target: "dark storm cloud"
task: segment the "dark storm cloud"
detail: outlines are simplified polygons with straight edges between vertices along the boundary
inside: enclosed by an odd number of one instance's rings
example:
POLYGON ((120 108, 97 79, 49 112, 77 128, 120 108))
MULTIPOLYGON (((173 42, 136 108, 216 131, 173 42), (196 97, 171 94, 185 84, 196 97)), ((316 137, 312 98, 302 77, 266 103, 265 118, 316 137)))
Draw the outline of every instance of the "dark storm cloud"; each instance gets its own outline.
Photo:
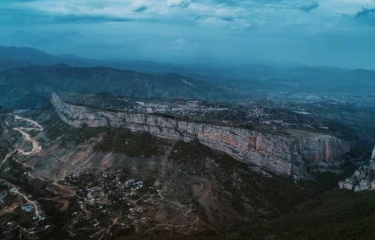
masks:
POLYGON ((362 10, 358 12, 357 11, 356 18, 364 17, 366 17, 371 13, 375 13, 375 8, 371 9, 367 8, 362 8, 362 10))
POLYGON ((0 0, 0 45, 10 45, 34 47, 56 54, 73 53, 87 57, 104 58, 134 58, 170 62, 178 61, 186 63, 207 61, 238 62, 258 59, 351 67, 374 68, 375 52, 373 45, 375 41, 375 6, 362 7, 373 0, 206 0, 105 0, 0 0))
POLYGON ((311 12, 310 11, 319 7, 319 4, 316 2, 315 2, 305 5, 302 6, 297 9, 307 12, 311 12))
POLYGON ((134 12, 145 12, 148 8, 146 6, 142 6, 134 10, 134 12))
POLYGON ((229 22, 233 22, 234 20, 234 18, 232 17, 222 17, 221 20, 229 22))

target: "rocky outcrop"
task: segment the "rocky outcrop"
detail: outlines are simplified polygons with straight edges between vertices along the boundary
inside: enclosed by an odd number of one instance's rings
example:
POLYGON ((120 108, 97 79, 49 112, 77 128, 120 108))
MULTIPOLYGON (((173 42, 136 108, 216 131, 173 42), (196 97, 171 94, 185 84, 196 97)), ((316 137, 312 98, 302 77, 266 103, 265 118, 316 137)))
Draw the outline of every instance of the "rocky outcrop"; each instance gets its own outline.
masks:
POLYGON ((368 165, 366 164, 362 166, 357 170, 356 170, 352 176, 344 180, 339 182, 339 188, 343 189, 347 189, 357 191, 371 190, 375 190, 375 146, 374 148, 371 157, 371 158, 368 165))
POLYGON ((78 128, 84 125, 91 127, 126 127, 133 131, 144 131, 158 137, 173 140, 177 140, 190 141, 197 138, 201 143, 209 147, 222 151, 243 162, 253 164, 261 168, 266 169, 278 174, 308 178, 307 167, 307 163, 331 162, 338 161, 345 154, 351 151, 351 143, 329 135, 299 132, 298 137, 294 136, 281 136, 262 133, 245 129, 208 124, 183 121, 173 119, 154 115, 142 114, 136 114, 92 109, 87 107, 70 104, 63 102, 58 95, 53 94, 51 101, 55 107, 56 111, 61 119, 68 124, 78 128))

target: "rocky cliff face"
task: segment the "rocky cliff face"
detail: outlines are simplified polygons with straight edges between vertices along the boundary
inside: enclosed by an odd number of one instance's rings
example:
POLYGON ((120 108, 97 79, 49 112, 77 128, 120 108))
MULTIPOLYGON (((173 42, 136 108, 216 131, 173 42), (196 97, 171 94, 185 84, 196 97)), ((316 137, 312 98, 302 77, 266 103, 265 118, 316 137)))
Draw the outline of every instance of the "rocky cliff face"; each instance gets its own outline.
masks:
POLYGON ((328 163, 341 160, 339 159, 351 150, 351 143, 329 135, 311 133, 299 132, 297 136, 292 136, 288 137, 262 133, 245 129, 221 126, 211 124, 187 122, 153 115, 139 114, 94 110, 86 107, 69 104, 62 101, 58 95, 53 94, 51 101, 55 107, 56 111, 61 119, 68 124, 78 128, 84 125, 91 127, 126 127, 133 131, 144 131, 158 137, 173 140, 177 140, 190 141, 197 138, 201 143, 209 147, 225 152, 240 161, 253 164, 278 174, 308 178, 307 165, 313 163, 328 163))

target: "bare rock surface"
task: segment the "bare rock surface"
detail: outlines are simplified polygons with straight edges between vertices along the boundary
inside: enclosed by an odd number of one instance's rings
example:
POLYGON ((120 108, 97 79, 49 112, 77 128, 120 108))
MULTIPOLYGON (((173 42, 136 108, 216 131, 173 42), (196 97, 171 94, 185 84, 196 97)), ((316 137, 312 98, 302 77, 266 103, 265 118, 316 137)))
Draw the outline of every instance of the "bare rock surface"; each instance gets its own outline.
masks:
POLYGON ((57 94, 53 94, 51 101, 55 108, 61 120, 74 127, 79 128, 85 125, 92 127, 125 127, 135 132, 140 131, 147 132, 154 136, 171 140, 182 140, 188 142, 197 139, 203 144, 211 148, 225 152, 236 159, 243 162, 253 164, 257 166, 271 171, 277 174, 295 176, 302 178, 309 178, 307 171, 307 165, 313 163, 325 164, 340 161, 343 156, 351 151, 352 143, 327 134, 309 132, 293 130, 288 136, 270 134, 233 127, 221 126, 212 124, 183 121, 149 114, 136 114, 116 111, 108 111, 70 104, 63 102, 57 94))

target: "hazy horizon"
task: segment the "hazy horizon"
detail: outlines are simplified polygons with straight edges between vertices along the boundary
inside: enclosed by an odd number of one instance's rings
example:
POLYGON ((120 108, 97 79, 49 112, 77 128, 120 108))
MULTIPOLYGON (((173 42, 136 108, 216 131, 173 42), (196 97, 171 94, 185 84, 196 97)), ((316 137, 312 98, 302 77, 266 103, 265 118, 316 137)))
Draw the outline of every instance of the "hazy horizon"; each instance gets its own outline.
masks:
POLYGON ((0 7, 0 25, 2 29, 0 36, 0 45, 35 48, 54 55, 65 54, 72 54, 86 58, 139 60, 181 64, 251 64, 321 66, 355 69, 359 68, 375 70, 375 49, 372 44, 375 40, 375 1, 367 0, 310 1, 270 0, 238 1, 206 0, 197 0, 124 1, 111 0, 106 2, 82 0, 65 1, 41 0, 15 1, 5 0, 0 7))

